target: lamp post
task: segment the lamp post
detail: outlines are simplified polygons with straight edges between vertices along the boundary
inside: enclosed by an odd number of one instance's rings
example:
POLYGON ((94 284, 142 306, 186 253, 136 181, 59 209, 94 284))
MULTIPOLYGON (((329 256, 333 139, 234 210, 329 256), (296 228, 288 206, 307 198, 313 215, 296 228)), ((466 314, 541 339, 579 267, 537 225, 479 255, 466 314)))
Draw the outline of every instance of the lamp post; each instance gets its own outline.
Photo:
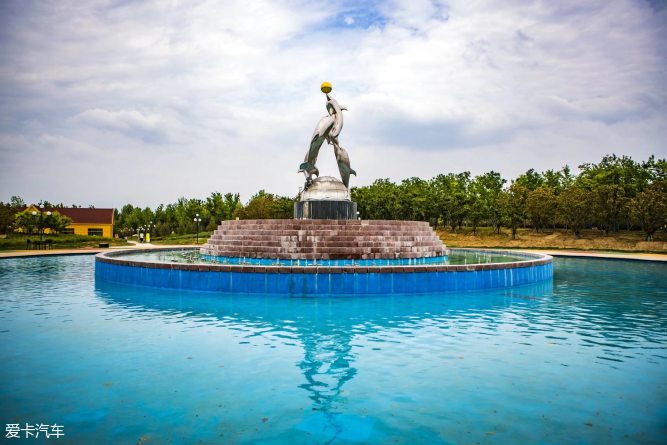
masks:
MULTIPOLYGON (((43 234, 44 230, 43 221, 43 215, 44 205, 40 203, 39 207, 40 211, 40 215, 39 219, 38 228, 40 235, 40 242, 43 241, 43 234)), ((47 211, 47 216, 51 216, 51 211, 47 211)), ((33 212, 33 216, 36 216, 36 212, 34 210, 33 212)))
POLYGON ((196 244, 198 244, 198 240, 199 224, 202 221, 200 217, 199 218, 199 213, 197 213, 195 219, 194 217, 193 221, 196 222, 196 244))
MULTIPOLYGON (((34 219, 38 219, 36 217, 37 213, 36 211, 32 211, 33 218, 34 217, 36 218, 34 219)), ((38 228, 39 228, 39 224, 37 223, 38 228)))

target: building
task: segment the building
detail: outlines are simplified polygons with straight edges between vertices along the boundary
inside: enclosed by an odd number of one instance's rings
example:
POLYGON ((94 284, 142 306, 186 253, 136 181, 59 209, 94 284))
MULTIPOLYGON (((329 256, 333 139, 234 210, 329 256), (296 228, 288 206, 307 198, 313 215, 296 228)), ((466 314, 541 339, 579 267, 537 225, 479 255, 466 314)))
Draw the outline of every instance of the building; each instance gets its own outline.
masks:
MULTIPOLYGON (((47 208, 41 209, 43 213, 56 211, 62 215, 69 217, 73 221, 63 231, 64 234, 89 235, 90 236, 113 237, 114 213, 114 208, 64 208, 47 208)), ((36 211, 39 215, 40 210, 39 206, 31 205, 26 210, 32 212, 36 211)), ((44 233, 49 233, 47 228, 44 233)))

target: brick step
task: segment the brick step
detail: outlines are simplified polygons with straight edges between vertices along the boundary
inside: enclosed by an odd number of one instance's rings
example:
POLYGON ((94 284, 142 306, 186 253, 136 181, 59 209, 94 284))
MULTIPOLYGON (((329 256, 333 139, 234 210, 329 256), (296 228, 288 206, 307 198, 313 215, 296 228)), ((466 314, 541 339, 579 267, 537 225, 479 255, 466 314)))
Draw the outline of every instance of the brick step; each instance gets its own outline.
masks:
POLYGON ((435 237, 428 235, 385 236, 387 235, 369 236, 328 236, 294 235, 296 236, 280 235, 275 236, 267 235, 250 235, 246 236, 240 235, 211 235, 210 241, 224 240, 235 241, 282 241, 287 242, 310 241, 315 241, 324 243, 355 242, 362 240, 385 241, 393 240, 400 241, 422 241, 428 239, 434 239, 435 237))
POLYGON ((436 256, 445 254, 445 247, 427 222, 401 221, 370 221, 348 220, 334 221, 312 220, 240 220, 223 222, 201 249, 202 253, 217 256, 260 258, 301 259, 364 259, 415 258, 436 256))
POLYGON ((321 225, 336 226, 365 226, 390 225, 397 226, 410 225, 414 226, 419 225, 428 225, 428 222, 424 221, 385 220, 305 220, 283 219, 261 219, 259 220, 230 220, 224 221, 219 225, 224 226, 244 226, 251 225, 272 226, 270 227, 287 225, 298 226, 321 225))
POLYGON ((434 231, 429 227, 403 227, 399 228, 389 227, 349 227, 333 228, 324 226, 322 227, 240 227, 236 228, 224 227, 220 227, 213 232, 216 233, 226 234, 241 233, 275 233, 279 232, 290 233, 313 233, 322 234, 327 233, 341 235, 348 233, 380 233, 384 232, 389 233, 431 233, 434 231))
POLYGON ((437 244, 433 242, 425 242, 416 244, 412 243, 403 244, 391 243, 373 243, 365 242, 363 243, 351 243, 331 244, 325 245, 314 243, 292 244, 279 244, 275 243, 269 244, 248 244, 210 243, 206 245, 209 247, 224 250, 261 249, 269 250, 273 251, 282 249, 284 250, 297 251, 301 249, 312 248, 322 251, 330 251, 331 249, 344 248, 350 249, 359 248, 379 248, 392 249, 398 251, 405 251, 416 248, 421 248, 434 250, 443 249, 442 244, 437 244))
POLYGON ((397 251, 437 250, 444 249, 441 245, 430 244, 416 245, 403 245, 403 246, 387 244, 355 245, 327 245, 325 246, 317 244, 302 245, 275 245, 271 246, 255 244, 244 245, 214 244, 208 244, 204 247, 222 250, 227 250, 231 251, 236 250, 250 250, 259 251, 263 250, 270 251, 281 251, 279 250, 291 251, 306 250, 306 249, 323 251, 336 251, 340 249, 344 249, 352 251, 355 249, 377 249, 397 251))
POLYGON ((393 244, 415 244, 429 242, 434 242, 440 244, 439 240, 432 237, 427 237, 357 237, 335 238, 324 239, 316 237, 302 237, 298 238, 292 237, 259 237, 249 238, 239 237, 235 238, 227 237, 217 237, 209 239, 208 243, 214 244, 227 243, 234 245, 255 244, 260 244, 273 245, 315 243, 323 245, 341 244, 343 243, 356 244, 369 242, 374 243, 393 244))
MULTIPOLYGON (((341 254, 324 254, 324 255, 308 253, 291 254, 287 253, 282 253, 271 257, 271 259, 290 260, 312 260, 316 259, 319 260, 323 259, 327 260, 334 259, 404 259, 415 258, 408 253, 394 254, 381 253, 357 255, 341 254)), ((266 259, 266 257, 253 253, 241 256, 233 255, 228 255, 209 253, 204 253, 208 255, 223 256, 253 259, 251 258, 259 258, 266 259)), ((426 255, 420 258, 427 257, 433 257, 439 255, 426 255)))

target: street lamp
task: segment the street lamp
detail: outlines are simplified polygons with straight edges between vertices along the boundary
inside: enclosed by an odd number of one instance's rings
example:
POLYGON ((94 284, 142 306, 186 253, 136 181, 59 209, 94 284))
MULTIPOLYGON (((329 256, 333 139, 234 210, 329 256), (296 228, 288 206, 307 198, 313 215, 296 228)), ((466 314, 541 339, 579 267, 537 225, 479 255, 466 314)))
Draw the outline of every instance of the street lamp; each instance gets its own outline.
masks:
MULTIPOLYGON (((32 211, 32 216, 35 217, 35 221, 37 219, 36 217, 37 213, 36 211, 32 211)), ((37 222, 37 226, 39 225, 37 222)), ((33 233, 34 235, 34 232, 33 233)))
POLYGON ((202 221, 197 212, 195 219, 194 217, 192 221, 196 222, 197 231, 196 234, 196 244, 198 244, 198 240, 199 224, 202 221))
MULTIPOLYGON (((43 215, 44 205, 40 203, 39 207, 40 211, 40 216, 39 221, 38 228, 40 235, 40 243, 43 239, 43 233, 44 229, 43 224, 43 215)), ((47 216, 51 216, 51 211, 47 211, 47 216)), ((33 216, 36 216, 36 211, 32 211, 33 216)))

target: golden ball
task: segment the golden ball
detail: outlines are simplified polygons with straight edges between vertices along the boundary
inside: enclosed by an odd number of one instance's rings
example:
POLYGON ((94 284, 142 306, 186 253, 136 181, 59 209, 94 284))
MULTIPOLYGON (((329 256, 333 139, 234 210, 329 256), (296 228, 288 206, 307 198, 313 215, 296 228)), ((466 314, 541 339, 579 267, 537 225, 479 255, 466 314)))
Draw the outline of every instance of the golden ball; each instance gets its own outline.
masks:
POLYGON ((321 85, 321 91, 326 94, 330 93, 332 91, 332 87, 331 83, 327 82, 323 82, 321 85))

